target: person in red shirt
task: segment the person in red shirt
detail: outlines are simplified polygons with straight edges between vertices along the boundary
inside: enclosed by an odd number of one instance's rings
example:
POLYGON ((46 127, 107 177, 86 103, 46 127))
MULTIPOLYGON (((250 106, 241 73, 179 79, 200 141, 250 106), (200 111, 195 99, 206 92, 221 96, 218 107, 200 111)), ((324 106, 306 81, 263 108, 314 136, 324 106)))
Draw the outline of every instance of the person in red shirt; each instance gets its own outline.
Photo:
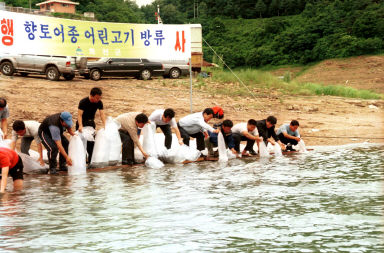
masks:
POLYGON ((8 175, 12 176, 14 185, 14 190, 21 190, 23 186, 23 165, 22 160, 15 151, 7 148, 1 147, 0 148, 0 158, 1 176, 0 193, 4 193, 6 188, 8 175))

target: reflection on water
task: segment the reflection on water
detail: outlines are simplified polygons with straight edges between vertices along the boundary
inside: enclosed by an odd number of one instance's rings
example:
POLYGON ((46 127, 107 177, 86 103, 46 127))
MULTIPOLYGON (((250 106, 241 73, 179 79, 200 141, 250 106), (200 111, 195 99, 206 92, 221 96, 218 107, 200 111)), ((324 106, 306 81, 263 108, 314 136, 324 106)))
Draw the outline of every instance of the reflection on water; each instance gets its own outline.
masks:
POLYGON ((80 177, 42 175, 25 177, 25 190, 18 193, 9 193, 1 196, 0 217, 0 252, 7 252, 221 252, 383 252, 384 221, 383 216, 384 197, 383 192, 384 161, 383 156, 384 146, 345 146, 340 150, 336 148, 324 148, 305 154, 298 154, 277 158, 234 160, 225 165, 213 162, 183 165, 168 165, 158 171, 141 168, 89 173, 80 177))

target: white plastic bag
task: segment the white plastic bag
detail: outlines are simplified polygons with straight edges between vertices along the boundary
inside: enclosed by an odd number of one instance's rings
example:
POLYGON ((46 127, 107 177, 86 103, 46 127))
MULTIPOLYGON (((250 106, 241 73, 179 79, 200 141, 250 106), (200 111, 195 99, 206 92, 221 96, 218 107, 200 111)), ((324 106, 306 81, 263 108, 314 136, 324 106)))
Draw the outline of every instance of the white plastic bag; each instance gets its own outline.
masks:
POLYGON ((270 155, 268 151, 264 141, 261 141, 259 144, 259 153, 260 157, 269 157, 270 155))
POLYGON ((94 135, 95 137, 95 132, 96 132, 94 128, 90 126, 86 126, 85 128, 84 126, 82 132, 77 131, 75 132, 81 139, 83 143, 84 149, 87 156, 88 156, 87 149, 87 141, 95 141, 94 135))
POLYGON ((0 140, 0 147, 3 147, 10 148, 10 147, 12 140, 10 139, 4 139, 0 140))
POLYGON ((233 150, 227 149, 227 154, 228 160, 234 159, 238 157, 231 151, 233 150))
POLYGON ((95 132, 96 132, 94 128, 91 126, 85 126, 84 128, 83 126, 82 132, 82 134, 81 132, 83 138, 87 141, 95 141, 95 132))
POLYGON ((109 146, 109 142, 107 138, 105 132, 105 128, 98 130, 96 135, 95 142, 95 143, 92 156, 91 165, 93 167, 100 167, 107 166, 109 161, 109 150, 110 150, 109 146))
POLYGON ((189 161, 195 161, 200 157, 201 153, 200 151, 192 147, 185 145, 181 145, 177 152, 176 159, 178 160, 183 159, 189 161))
POLYGON ((158 156, 156 148, 155 138, 154 133, 155 135, 155 131, 154 128, 156 127, 153 122, 150 124, 146 124, 143 129, 142 131, 143 139, 143 148, 144 150, 149 156, 156 157, 158 156))
POLYGON ((280 145, 277 143, 276 142, 274 146, 273 144, 273 148, 275 156, 282 156, 282 151, 280 145))
POLYGON ((0 147, 3 147, 10 148, 10 145, 12 141, 11 139, 4 139, 4 134, 0 128, 0 147))
POLYGON ((160 160, 155 157, 149 157, 145 162, 145 166, 146 166, 153 169, 159 169, 163 167, 164 165, 160 160))
POLYGON ((138 147, 135 147, 134 150, 134 156, 135 162, 140 163, 144 162, 144 157, 138 147))
POLYGON ((221 131, 220 131, 217 138, 218 138, 218 148, 219 158, 219 162, 227 162, 228 160, 227 150, 224 137, 221 131))
POLYGON ((106 137, 109 143, 108 148, 109 146, 109 150, 106 150, 109 155, 108 160, 109 158, 109 164, 116 164, 121 161, 121 154, 122 144, 120 136, 119 131, 118 131, 121 126, 122 125, 118 122, 112 119, 112 117, 108 117, 106 124, 106 128, 105 131, 106 137))
POLYGON ((300 152, 304 153, 308 152, 305 145, 304 141, 301 139, 296 146, 293 147, 300 152))
POLYGON ((68 166, 68 174, 71 175, 77 175, 86 174, 86 154, 85 152, 83 143, 80 136, 76 135, 75 135, 71 137, 69 144, 68 150, 68 154, 72 161, 72 166, 68 166))
POLYGON ((40 163, 32 157, 26 154, 22 153, 18 153, 18 154, 22 160, 23 164, 23 172, 27 174, 41 173, 46 171, 46 167, 40 165, 40 163))
MULTIPOLYGON (((187 156, 189 156, 189 154, 184 154, 186 153, 181 150, 184 149, 184 151, 189 152, 187 149, 183 148, 180 148, 183 146, 177 146, 170 149, 165 149, 160 152, 159 153, 159 159, 166 163, 176 164, 177 163, 181 163, 185 161, 187 156)), ((194 157, 191 158, 194 159, 194 157)))

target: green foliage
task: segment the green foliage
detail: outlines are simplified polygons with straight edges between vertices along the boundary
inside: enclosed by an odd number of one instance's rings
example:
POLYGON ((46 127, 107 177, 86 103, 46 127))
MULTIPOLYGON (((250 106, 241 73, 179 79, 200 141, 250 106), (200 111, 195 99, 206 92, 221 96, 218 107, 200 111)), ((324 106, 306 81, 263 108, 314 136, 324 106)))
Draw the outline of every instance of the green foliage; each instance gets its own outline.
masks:
POLYGON ((262 1, 264 0, 258 0, 255 6, 255 10, 259 15, 261 17, 265 15, 267 11, 267 8, 266 4, 262 1))
MULTIPOLYGON (((281 94, 296 95, 325 95, 355 98, 370 99, 384 99, 384 96, 368 90, 361 90, 349 87, 338 85, 323 85, 312 83, 299 83, 295 81, 290 81, 290 73, 287 72, 284 76, 284 80, 280 80, 269 73, 264 71, 248 69, 241 69, 234 72, 244 83, 248 89, 244 87, 234 75, 229 71, 210 68, 204 70, 212 73, 212 80, 220 83, 224 83, 224 86, 219 89, 215 89, 215 93, 218 90, 223 94, 230 95, 252 96, 251 95, 247 89, 256 91, 265 90, 266 95, 272 89, 281 94)), ((200 82, 200 87, 203 86, 200 82)), ((204 80, 200 80, 201 83, 204 80)))
MULTIPOLYGON (((324 59, 346 57, 367 54, 376 54, 384 51, 384 1, 364 0, 320 0, 314 1, 286 0, 263 1, 268 5, 269 15, 287 15, 292 12, 297 4, 305 8, 301 14, 293 16, 276 17, 259 19, 237 19, 219 18, 220 25, 205 27, 205 37, 208 43, 223 56, 226 63, 232 67, 246 66, 251 67, 258 67, 268 65, 303 64, 319 61, 324 59), (226 28, 221 30, 217 29, 218 26, 226 28)), ((204 47, 204 53, 207 60, 211 60, 212 53, 204 47)), ((217 16, 210 24, 218 23, 217 16)), ((262 5, 260 0, 256 3, 262 5)), ((260 12, 262 8, 256 9, 260 12)))

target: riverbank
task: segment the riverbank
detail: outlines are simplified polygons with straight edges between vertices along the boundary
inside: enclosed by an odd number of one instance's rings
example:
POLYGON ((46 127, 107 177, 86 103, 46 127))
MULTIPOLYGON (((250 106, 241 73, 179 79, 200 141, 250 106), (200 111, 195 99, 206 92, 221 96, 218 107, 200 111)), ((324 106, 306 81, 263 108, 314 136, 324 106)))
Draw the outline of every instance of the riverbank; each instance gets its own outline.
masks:
MULTIPOLYGON (((195 79, 193 93, 193 111, 196 112, 215 105, 223 106, 225 113, 225 118, 232 120, 236 123, 253 118, 257 120, 265 118, 269 115, 275 115, 278 119, 277 126, 296 118, 300 123, 300 131, 307 145, 337 145, 363 142, 384 143, 383 118, 384 101, 334 97, 330 96, 315 96, 283 95, 272 89, 268 94, 264 92, 260 93, 257 98, 213 93, 199 88, 199 81, 195 79)), ((45 80, 43 76, 33 75, 26 77, 16 76, 10 77, 0 76, 0 94, 8 100, 10 114, 9 133, 13 121, 19 119, 41 121, 48 115, 62 111, 70 111, 76 119, 78 102, 89 94, 91 88, 97 86, 103 90, 103 101, 107 115, 115 117, 122 113, 133 111, 142 111, 149 114, 155 109, 170 107, 175 108, 177 120, 190 112, 189 93, 189 78, 174 80, 161 78, 148 81, 144 81, 128 78, 119 78, 103 79, 97 82, 76 77, 73 81, 63 81, 53 82, 45 80)), ((101 123, 97 114, 96 121, 99 128, 101 123)))

